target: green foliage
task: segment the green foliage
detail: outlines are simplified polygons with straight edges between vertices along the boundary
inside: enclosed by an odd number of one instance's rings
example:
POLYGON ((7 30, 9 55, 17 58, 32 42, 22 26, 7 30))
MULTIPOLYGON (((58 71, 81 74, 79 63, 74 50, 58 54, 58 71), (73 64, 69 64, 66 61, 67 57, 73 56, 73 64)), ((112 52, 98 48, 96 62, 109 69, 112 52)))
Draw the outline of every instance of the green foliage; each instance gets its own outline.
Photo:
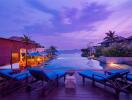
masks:
POLYGON ((90 48, 85 48, 81 49, 82 54, 80 55, 83 57, 88 57, 90 54, 90 48))
POLYGON ((24 34, 22 38, 22 41, 26 43, 27 44, 31 42, 31 41, 30 37, 24 34))
POLYGON ((106 36, 104 39, 106 41, 111 42, 113 43, 108 46, 110 47, 106 47, 102 46, 101 48, 101 46, 96 48, 96 52, 95 56, 97 57, 101 56, 114 57, 130 57, 131 56, 132 58, 132 47, 126 42, 125 41, 121 43, 115 42, 117 38, 118 40, 120 37, 114 34, 116 33, 113 31, 108 31, 110 32, 106 33, 105 32, 106 36))
MULTIPOLYGON (((106 46, 103 45, 96 47, 96 51, 95 56, 97 57, 101 56, 114 57, 132 57, 132 45, 126 41, 125 41, 118 43, 117 39, 118 40, 119 40, 123 38, 123 39, 125 38, 115 35, 115 32, 114 31, 110 31, 106 33, 105 32, 106 36, 104 39, 104 42, 108 43, 110 45, 106 46)), ((89 54, 89 49, 87 48, 85 49, 81 49, 82 53, 83 58, 84 57, 87 57, 89 54)))
POLYGON ((111 46, 110 47, 104 48, 100 51, 102 51, 102 55, 104 56, 113 57, 128 57, 132 56, 132 52, 130 51, 132 51, 132 47, 129 46, 125 44, 115 44, 111 46))
POLYGON ((103 47, 100 47, 100 46, 96 48, 96 51, 95 56, 97 57, 102 56, 102 51, 103 47))
POLYGON ((117 37, 119 36, 115 35, 115 31, 110 31, 104 34, 106 34, 106 38, 105 36, 104 40, 112 42, 113 41, 115 41, 116 37, 117 37))
POLYGON ((46 50, 47 53, 52 55, 56 55, 57 50, 56 47, 52 46, 50 47, 46 50))
MULTIPOLYGON (((98 46, 96 49, 95 57, 96 56, 97 57, 101 56, 114 57, 132 57, 132 46, 129 45, 125 43, 116 43, 108 47, 104 47, 98 46)), ((82 53, 83 58, 84 57, 86 57, 90 54, 88 54, 89 50, 87 49, 81 49, 82 53)))
POLYGON ((88 54, 90 53, 87 53, 91 51, 88 49, 82 48, 84 49, 81 49, 82 54, 80 55, 83 57, 88 57, 88 54))

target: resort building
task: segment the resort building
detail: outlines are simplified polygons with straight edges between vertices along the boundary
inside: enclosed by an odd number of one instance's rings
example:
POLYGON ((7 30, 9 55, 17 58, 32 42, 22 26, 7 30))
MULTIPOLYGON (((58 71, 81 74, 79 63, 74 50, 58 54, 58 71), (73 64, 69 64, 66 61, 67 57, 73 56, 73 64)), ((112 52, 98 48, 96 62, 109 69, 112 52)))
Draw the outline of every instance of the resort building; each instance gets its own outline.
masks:
POLYGON ((22 41, 22 37, 13 37, 9 38, 0 38, 0 66, 9 64, 19 62, 23 55, 24 57, 26 50, 26 48, 28 52, 34 52, 38 50, 35 48, 39 48, 41 46, 37 44, 39 43, 37 43, 33 41, 32 41, 28 43, 24 43, 26 42, 22 41))

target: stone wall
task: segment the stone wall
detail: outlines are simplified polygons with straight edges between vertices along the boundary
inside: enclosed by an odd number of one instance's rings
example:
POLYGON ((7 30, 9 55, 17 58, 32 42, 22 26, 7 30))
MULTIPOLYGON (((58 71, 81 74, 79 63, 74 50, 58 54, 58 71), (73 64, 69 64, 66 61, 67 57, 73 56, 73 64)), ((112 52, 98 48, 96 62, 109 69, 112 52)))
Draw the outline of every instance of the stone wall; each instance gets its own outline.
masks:
POLYGON ((105 63, 121 63, 132 62, 132 57, 107 57, 101 56, 101 58, 100 56, 98 60, 105 63))

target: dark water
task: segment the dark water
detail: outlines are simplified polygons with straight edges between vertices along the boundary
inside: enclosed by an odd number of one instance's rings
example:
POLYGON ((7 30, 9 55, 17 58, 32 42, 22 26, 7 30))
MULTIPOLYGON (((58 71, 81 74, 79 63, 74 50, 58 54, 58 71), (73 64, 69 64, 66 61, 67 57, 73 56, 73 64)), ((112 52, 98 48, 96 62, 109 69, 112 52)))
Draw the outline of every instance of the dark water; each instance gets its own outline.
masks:
POLYGON ((81 57, 81 53, 75 53, 71 54, 63 54, 57 55, 59 56, 55 59, 49 62, 48 65, 44 66, 45 69, 49 69, 53 70, 54 69, 69 70, 79 70, 92 69, 96 70, 109 69, 119 69, 130 68, 130 66, 122 64, 110 64, 108 65, 100 63, 98 60, 88 60, 87 58, 83 57, 81 57))

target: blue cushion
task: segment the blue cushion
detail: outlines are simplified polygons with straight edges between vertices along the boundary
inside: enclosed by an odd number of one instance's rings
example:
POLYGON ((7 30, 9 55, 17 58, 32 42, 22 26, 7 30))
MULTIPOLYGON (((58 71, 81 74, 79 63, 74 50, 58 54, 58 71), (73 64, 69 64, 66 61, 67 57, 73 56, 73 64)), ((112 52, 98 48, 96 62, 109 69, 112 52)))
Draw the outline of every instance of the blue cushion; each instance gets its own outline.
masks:
POLYGON ((17 73, 19 74, 14 74, 14 76, 13 77, 17 80, 21 80, 25 79, 31 75, 26 71, 25 72, 17 73))
POLYGON ((8 78, 12 79, 21 80, 27 78, 29 76, 31 75, 27 72, 27 71, 19 73, 14 74, 16 73, 12 74, 13 70, 11 69, 6 69, 4 70, 0 70, 0 74, 5 77, 8 78))
MULTIPOLYGON (((118 70, 114 69, 116 70, 111 70, 112 73, 120 73, 125 72, 129 72, 129 70, 127 69, 120 69, 118 70)), ((128 74, 127 77, 125 74, 124 78, 126 78, 130 81, 132 81, 132 74, 128 74)))
POLYGON ((108 71, 113 74, 116 73, 129 72, 129 70, 127 69, 115 69, 108 71))
MULTIPOLYGON (((94 79, 97 81, 105 81, 106 80, 106 76, 105 75, 101 75, 102 77, 99 77, 100 75, 98 76, 94 76, 94 79)), ((96 75, 97 75, 97 74, 96 73, 96 75)))
POLYGON ((31 73, 33 77, 41 79, 44 77, 44 78, 48 79, 48 77, 46 73, 42 70, 38 68, 28 68, 29 72, 31 73), (34 73, 34 74, 33 75, 33 73, 34 73), (34 75, 35 74, 37 75, 34 75))
POLYGON ((56 74, 56 76, 58 76, 58 78, 63 76, 67 73, 64 71, 56 70, 52 72, 56 74))
POLYGON ((85 77, 87 77, 91 79, 93 79, 93 74, 94 76, 95 74, 94 79, 100 81, 104 81, 106 77, 105 74, 100 73, 88 70, 86 71, 79 72, 79 74, 85 77), (100 75, 98 76, 97 76, 95 75, 100 75), (100 76, 101 76, 102 77, 98 77, 100 76), (104 78, 103 79, 103 77, 104 77, 104 78))
POLYGON ((50 80, 55 80, 57 77, 55 73, 51 72, 45 72, 41 69, 37 68, 31 68, 27 69, 30 70, 28 71, 32 73, 32 72, 36 73, 36 76, 39 76, 34 78, 39 78, 41 81, 42 77, 50 80), (41 78, 38 77, 41 76, 41 78))
POLYGON ((12 70, 8 69, 3 69, 5 70, 0 70, 0 75, 5 77, 6 78, 12 78, 12 76, 8 73, 14 72, 12 70))
POLYGON ((127 78, 129 81, 132 81, 132 74, 129 75, 128 73, 127 78))
POLYGON ((37 68, 28 68, 29 72, 35 72, 36 73, 44 75, 42 74, 44 74, 42 70, 37 68))
MULTIPOLYGON (((120 75, 123 76, 124 75, 125 79, 128 72, 130 71, 128 69, 114 69, 109 71, 112 74, 111 77, 113 77, 113 78, 120 75), (112 75, 114 75, 112 76, 112 75), (113 76, 115 76, 113 77, 113 76)), ((127 76, 128 77, 128 80, 131 76, 127 76)))
POLYGON ((7 74, 13 72, 13 70, 9 69, 2 69, 1 71, 0 69, 0 73, 3 74, 7 74))
POLYGON ((38 68, 29 68, 29 70, 28 68, 29 72, 34 72, 39 74, 49 79, 49 80, 53 80, 57 79, 57 76, 60 77, 65 75, 65 72, 61 71, 55 71, 49 72, 45 72, 42 70, 38 68))
POLYGON ((57 75, 56 74, 52 72, 48 72, 47 74, 46 72, 47 77, 51 80, 53 80, 57 79, 57 75))
MULTIPOLYGON (((95 75, 94 78, 96 81, 106 81, 108 79, 113 79, 119 76, 120 75, 119 72, 109 75, 106 75, 101 73, 88 70, 87 71, 83 71, 79 73, 81 75, 88 78, 93 79, 93 75, 95 75)), ((124 71, 119 71, 122 72, 124 71)), ((126 71, 126 70, 125 69, 125 71, 126 71)))
POLYGON ((0 72, 1 74, 1 72, 4 73, 9 73, 14 71, 10 69, 1 69, 0 72))
POLYGON ((105 78, 108 79, 113 79, 117 78, 120 74, 119 73, 116 73, 109 75, 105 78))

